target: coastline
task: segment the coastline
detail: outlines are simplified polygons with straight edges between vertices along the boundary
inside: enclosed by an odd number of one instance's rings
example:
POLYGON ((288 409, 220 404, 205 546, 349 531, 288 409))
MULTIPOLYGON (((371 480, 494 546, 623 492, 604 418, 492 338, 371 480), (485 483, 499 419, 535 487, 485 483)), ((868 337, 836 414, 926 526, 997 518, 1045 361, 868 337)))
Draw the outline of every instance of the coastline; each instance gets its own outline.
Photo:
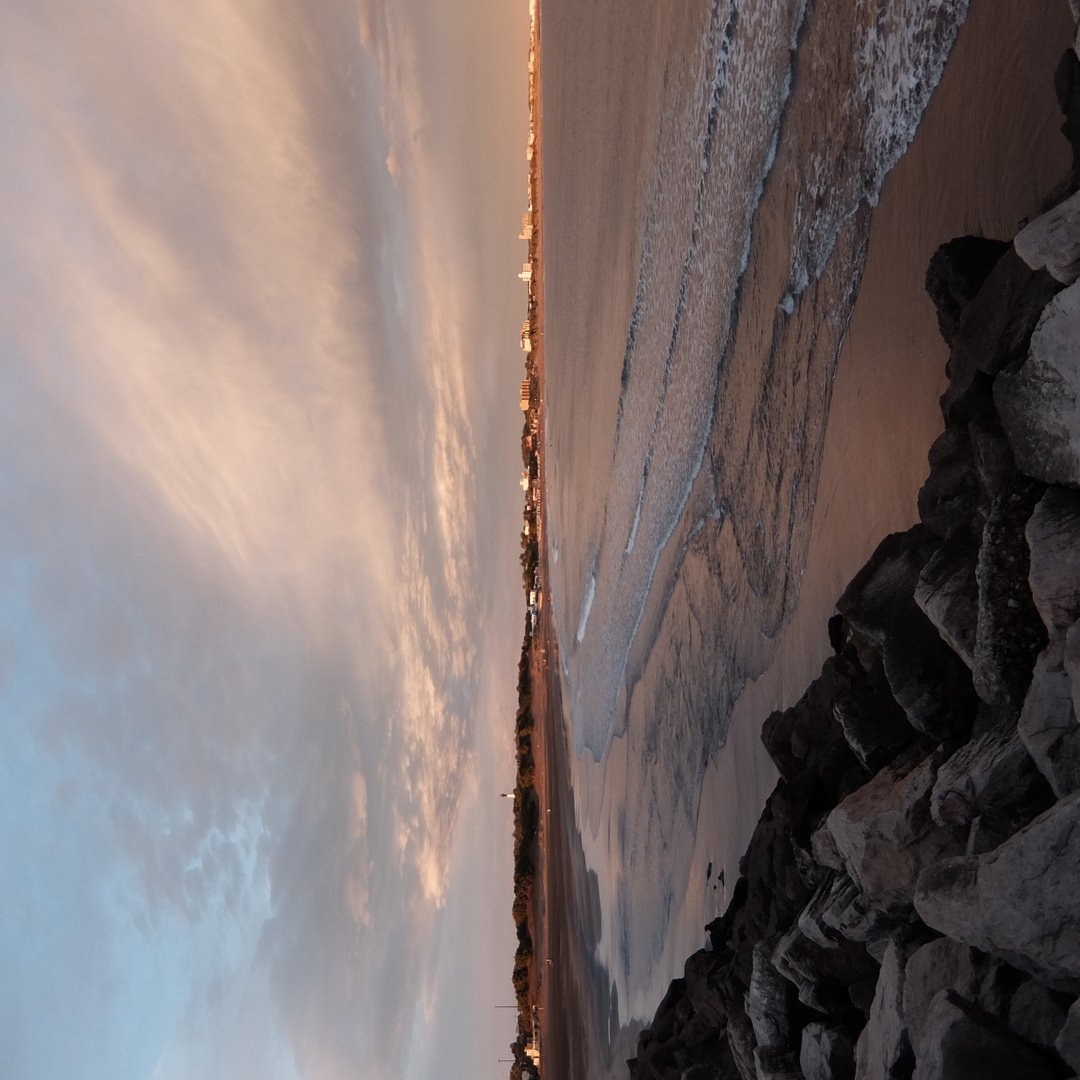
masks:
MULTIPOLYGON (((1040 2, 1038 17, 1018 2, 993 6, 976 0, 913 142, 887 179, 872 220, 866 267, 834 383, 810 547, 797 607, 766 673, 745 688, 734 711, 725 746, 708 764, 703 784, 689 880, 672 905, 671 926, 642 1000, 656 1001, 703 938, 702 927, 725 907, 731 893, 707 887, 706 867, 723 868, 729 890, 738 877, 738 863, 777 775, 758 738, 762 721, 772 710, 793 704, 830 651, 825 625, 837 596, 883 535, 908 526, 916 519, 916 495, 926 475, 926 451, 942 428, 937 399, 944 387, 945 348, 923 282, 927 261, 940 242, 972 231, 1007 237, 1037 207, 1068 167, 1069 154, 1052 85, 1053 68, 1075 32, 1064 3, 1040 2)), ((629 798, 624 739, 615 739, 604 761, 595 765, 588 754, 571 762, 577 804, 600 806, 596 835, 611 835, 619 808, 629 798)), ((608 878, 615 881, 620 868, 611 866, 608 878)))

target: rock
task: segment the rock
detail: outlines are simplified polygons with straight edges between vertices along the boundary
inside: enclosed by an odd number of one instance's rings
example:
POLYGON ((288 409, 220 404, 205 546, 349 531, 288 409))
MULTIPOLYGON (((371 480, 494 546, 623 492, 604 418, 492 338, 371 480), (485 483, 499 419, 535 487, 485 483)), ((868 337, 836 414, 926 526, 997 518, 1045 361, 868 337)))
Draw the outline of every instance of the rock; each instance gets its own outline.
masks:
POLYGON ((1002 964, 982 952, 949 938, 938 938, 918 948, 907 961, 903 992, 903 1013, 912 1046, 918 1049, 932 1001, 944 989, 953 989, 967 1000, 976 1003, 987 1012, 997 1014, 1003 1007, 1004 996, 1001 984, 1002 964))
POLYGON ((1080 484, 1080 407, 1077 402, 1080 391, 1080 286, 1072 285, 1053 299, 1046 307, 1032 336, 1028 360, 1016 369, 1007 369, 998 376, 993 389, 994 401, 1020 471, 1048 483, 1080 484))
POLYGON ((940 543, 927 527, 917 526, 905 533, 895 533, 885 539, 846 589, 836 606, 851 625, 881 650, 885 675, 896 700, 902 706, 912 727, 937 739, 971 728, 976 701, 968 669, 942 639, 912 598, 921 572, 940 543))
POLYGON ((753 971, 745 999, 745 1009, 752 1026, 757 1046, 782 1051, 789 1050, 790 1025, 787 1006, 787 987, 784 979, 771 962, 773 943, 759 940, 753 947, 753 971))
POLYGON ((829 928, 848 940, 859 942, 873 942, 887 936, 905 920, 906 915, 890 916, 873 905, 846 873, 837 873, 833 878, 827 894, 823 899, 819 914, 821 925, 829 928))
POLYGON ((1019 1080, 1050 1080, 1061 1075, 1052 1061, 993 1023, 952 990, 943 990, 934 998, 928 1013, 922 1038, 916 1048, 915 1080, 1019 1080))
MULTIPOLYGON (((813 938, 803 931, 801 918, 781 937, 772 954, 772 962, 778 972, 797 988, 799 1001, 808 1007, 824 1014, 843 1014, 850 1010, 849 986, 866 978, 876 976, 878 966, 861 945, 840 937, 824 946, 819 943, 823 936, 824 926, 815 925, 813 938)), ((808 917, 807 922, 815 921, 808 917)))
MULTIPOLYGON (((1055 88, 1060 106, 1066 118, 1061 130, 1072 146, 1073 152, 1073 174, 1080 172, 1080 62, 1074 49, 1067 49, 1063 55, 1055 74, 1055 88)), ((1070 7, 1075 18, 1078 12, 1078 0, 1070 0, 1070 7)))
POLYGON ((976 512, 983 497, 981 483, 974 456, 974 448, 964 426, 948 427, 932 445, 928 455, 930 474, 918 494, 918 509, 920 520, 937 535, 943 538, 954 528, 967 524, 976 512))
MULTIPOLYGON (((1032 682, 1025 699, 1018 726, 1018 733, 1033 761, 1059 798, 1080 789, 1080 729, 1074 704, 1075 684, 1065 667, 1067 644, 1060 641, 1047 647, 1037 661, 1032 682)), ((1075 647, 1078 643, 1074 635, 1072 642, 1075 647)))
POLYGON ((904 1080, 911 1075, 912 1053, 903 1014, 904 971, 907 959, 907 949, 894 939, 889 942, 884 955, 869 1018, 858 1040, 856 1048, 856 1080, 904 1080))
POLYGON ((931 813, 938 825, 951 826, 967 824, 975 817, 987 813, 999 813, 1001 808, 1024 800, 1039 775, 1017 727, 1010 723, 1005 723, 964 745, 939 767, 931 798, 931 813))
POLYGON ((1014 239, 1014 246, 1017 253, 1032 270, 1045 269, 1057 280, 1068 285, 1075 281, 1080 274, 1080 191, 1031 221, 1014 239))
POLYGON ((973 662, 979 605, 979 591, 976 575, 980 538, 966 521, 953 529, 922 569, 914 591, 915 602, 935 627, 944 642, 971 668, 973 662))
POLYGON ((972 663, 972 678, 975 691, 987 704, 1005 706, 1015 718, 1031 678, 1036 656, 1046 643, 1046 635, 1033 601, 1029 579, 1029 552, 1024 535, 1024 528, 1043 494, 1042 484, 1022 482, 994 497, 986 515, 976 569, 977 598, 977 621, 972 663))
POLYGON ((855 1072, 854 1045, 850 1034, 842 1028, 813 1020, 803 1028, 799 1061, 804 1080, 852 1080, 855 1072))
POLYGON ((804 1080, 798 1066, 798 1057, 792 1052, 782 1052, 759 1046, 754 1049, 754 1060, 757 1080, 804 1080))
POLYGON ((838 697, 850 693, 852 685, 862 680, 862 673, 852 663, 840 656, 833 656, 825 661, 821 673, 795 705, 782 712, 775 712, 767 718, 762 728, 762 741, 781 774, 789 781, 802 774, 812 774, 819 779, 829 793, 834 796, 841 777, 856 762, 844 740, 841 726, 835 717, 833 705, 838 697))
POLYGON ((930 814, 930 798, 943 753, 921 756, 919 748, 911 748, 831 811, 824 825, 845 871, 875 905, 886 913, 903 912, 910 907, 920 872, 933 862, 964 850, 954 835, 936 825, 930 814))
POLYGON ((988 503, 998 496, 1006 493, 1017 485, 1018 473, 1011 447, 1000 428, 992 428, 973 422, 968 427, 974 465, 978 476, 984 499, 988 503))
POLYGON ((1080 1002, 1074 1002, 1068 1012, 1065 1023, 1055 1041, 1057 1051, 1061 1057, 1075 1072, 1080 1073, 1080 1002))
POLYGON ((1025 1040, 1047 1049, 1053 1049, 1057 1037, 1066 1023, 1067 1007, 1062 1003, 1061 995, 1052 991, 1037 979, 1030 979, 1021 985, 1013 995, 1008 1007, 1008 1022, 1011 1030, 1025 1040))
POLYGON ((1063 286, 1046 270, 1033 271, 1011 246, 999 259, 962 317, 956 332, 946 371, 951 382, 940 402, 947 425, 966 425, 973 421, 992 427, 997 424, 992 395, 992 379, 1008 365, 1026 358, 1033 331, 1046 305, 1063 286))
POLYGON ((840 696, 833 705, 833 712, 848 745, 861 765, 872 772, 891 760, 903 749, 913 742, 917 734, 908 722, 906 714, 893 697, 879 656, 870 668, 863 680, 852 684, 850 691, 840 696))
POLYGON ((1042 618, 1051 642, 1062 638, 1068 629, 1080 616, 1080 494, 1067 488, 1055 486, 1049 488, 1035 508, 1025 528, 1025 535, 1029 549, 1029 581, 1034 603, 1042 618))
POLYGON ((915 910, 927 925, 955 939, 1002 958, 1014 966, 1039 977, 1053 988, 1072 993, 1080 992, 1080 918, 1076 901, 1080 886, 1080 791, 1064 798, 994 850, 983 855, 953 857, 927 867, 919 877, 914 899, 915 910))
POLYGON ((962 236, 940 246, 931 259, 926 273, 925 287, 937 311, 939 329, 946 343, 950 345, 964 311, 975 297, 996 263, 1010 246, 1007 242, 972 236, 962 236))
POLYGON ((757 1080, 757 1069, 754 1059, 755 1039, 751 1023, 740 1005, 729 1010, 727 1030, 728 1043, 737 1069, 742 1080, 757 1080))

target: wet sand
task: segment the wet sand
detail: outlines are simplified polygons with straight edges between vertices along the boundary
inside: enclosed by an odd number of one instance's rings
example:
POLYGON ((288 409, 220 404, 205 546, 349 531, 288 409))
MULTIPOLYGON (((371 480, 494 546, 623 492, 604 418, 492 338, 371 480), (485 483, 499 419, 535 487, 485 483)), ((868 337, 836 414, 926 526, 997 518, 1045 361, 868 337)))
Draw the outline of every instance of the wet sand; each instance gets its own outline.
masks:
MULTIPOLYGON (((737 878, 737 863, 776 776, 757 736, 769 711, 795 702, 829 653, 825 624, 843 587, 886 533, 908 527, 916 519, 916 495, 926 475, 926 452, 942 426, 937 400, 943 389, 947 353, 922 285, 928 260, 940 242, 968 232, 1009 238, 1063 175, 1070 161, 1052 86, 1053 70, 1074 32, 1064 0, 973 0, 970 14, 911 148, 889 176, 873 218, 865 273, 836 375, 815 507, 812 538, 797 608, 766 674, 746 689, 735 710, 725 747, 710 764, 704 780, 696 836, 681 839, 693 846, 692 873, 681 898, 675 900, 664 952, 650 981, 654 1008, 667 981, 680 972, 686 955, 704 943, 703 924, 726 904, 725 890, 706 887, 705 867, 723 868, 729 889, 737 878)), ((562 1039, 568 1050, 552 1060, 551 1076, 597 1076, 601 1058, 588 1041, 605 1037, 596 1020, 606 989, 593 986, 593 1006, 587 1005, 589 972, 583 956, 573 959, 573 934, 578 934, 578 953, 595 930, 593 904, 574 827, 573 793, 561 788, 554 765, 549 776, 552 837, 558 832, 565 849, 552 863, 546 889, 552 946, 560 934, 567 935, 558 960, 571 968, 563 974, 560 1020, 550 1015, 547 1037, 552 1048, 562 1039), (555 1029, 577 1024, 579 1034, 555 1029)), ((635 794, 627 790, 624 740, 617 739, 598 766, 588 756, 570 761, 578 798, 601 799, 607 821, 635 794)), ((560 978, 551 973, 547 993, 558 991, 560 978)), ((621 1055, 613 1058, 614 1076, 622 1074, 621 1055)))

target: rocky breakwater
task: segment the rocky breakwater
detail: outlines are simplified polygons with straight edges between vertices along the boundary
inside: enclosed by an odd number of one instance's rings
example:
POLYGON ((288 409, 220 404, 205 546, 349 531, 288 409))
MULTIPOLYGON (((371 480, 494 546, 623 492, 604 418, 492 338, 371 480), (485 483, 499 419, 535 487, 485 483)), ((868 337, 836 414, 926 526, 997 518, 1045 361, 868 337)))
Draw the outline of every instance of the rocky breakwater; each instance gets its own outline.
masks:
MULTIPOLYGON (((1080 201, 1075 173, 1055 196, 1055 203, 1009 243, 962 237, 940 248, 926 276, 950 350, 943 433, 929 452, 930 473, 919 497, 920 525, 886 538, 843 593, 829 628, 835 652, 798 704, 767 719, 761 736, 781 775, 740 865, 740 877, 727 912, 707 928, 712 945, 688 958, 627 1065, 634 1080, 974 1080, 1064 1078, 1080 1070, 1080 449, 1080 201)), ((1057 75, 1068 135, 1079 132, 1080 63, 1070 49, 1057 75)))

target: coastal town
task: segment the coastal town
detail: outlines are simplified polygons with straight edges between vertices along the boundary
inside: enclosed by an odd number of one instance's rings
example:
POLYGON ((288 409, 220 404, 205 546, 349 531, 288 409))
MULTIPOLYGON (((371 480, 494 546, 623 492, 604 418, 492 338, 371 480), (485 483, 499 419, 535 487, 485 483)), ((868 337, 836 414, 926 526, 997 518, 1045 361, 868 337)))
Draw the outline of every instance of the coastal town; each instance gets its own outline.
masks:
POLYGON ((514 919, 518 941, 512 977, 517 1007, 517 1035, 511 1046, 510 1080, 537 1080, 541 1076, 544 1045, 541 994, 544 965, 538 958, 545 955, 543 868, 541 834, 545 807, 541 806, 544 783, 538 783, 537 763, 543 760, 543 733, 533 717, 543 715, 544 695, 533 691, 542 687, 543 650, 537 643, 544 608, 542 435, 543 425, 543 324, 540 138, 539 32, 537 0, 530 0, 529 95, 530 122, 526 152, 528 167, 527 207, 522 216, 519 238, 527 244, 527 257, 518 276, 526 287, 526 311, 519 335, 525 370, 520 387, 519 405, 524 417, 521 439, 523 508, 521 560, 526 606, 524 636, 518 670, 518 705, 515 719, 516 781, 513 793, 514 842, 514 919))

